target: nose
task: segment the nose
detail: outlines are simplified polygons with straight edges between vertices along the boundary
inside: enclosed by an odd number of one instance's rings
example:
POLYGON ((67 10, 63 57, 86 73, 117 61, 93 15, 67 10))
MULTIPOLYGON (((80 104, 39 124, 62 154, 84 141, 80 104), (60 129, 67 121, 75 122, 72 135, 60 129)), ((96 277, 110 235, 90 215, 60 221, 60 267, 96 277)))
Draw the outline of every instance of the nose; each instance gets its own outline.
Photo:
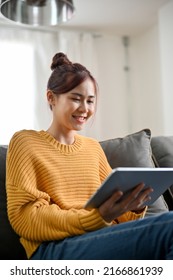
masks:
POLYGON ((81 112, 87 113, 88 111, 88 104, 85 102, 81 102, 79 109, 81 112))

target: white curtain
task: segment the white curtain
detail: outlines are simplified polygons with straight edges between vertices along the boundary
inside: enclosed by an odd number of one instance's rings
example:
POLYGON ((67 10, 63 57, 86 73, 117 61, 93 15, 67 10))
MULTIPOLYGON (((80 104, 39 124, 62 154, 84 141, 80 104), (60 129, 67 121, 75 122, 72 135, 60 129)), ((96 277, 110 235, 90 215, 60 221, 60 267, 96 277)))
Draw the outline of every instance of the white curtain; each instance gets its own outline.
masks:
POLYGON ((1 88, 1 98, 0 121, 0 144, 8 144, 10 139, 14 132, 23 129, 37 129, 46 128, 50 121, 50 115, 45 97, 47 80, 50 73, 49 68, 52 56, 58 50, 56 49, 57 43, 57 35, 52 33, 27 30, 20 28, 13 28, 2 26, 0 29, 0 66, 1 88))
MULTIPOLYGON (((88 33, 68 32, 63 31, 57 32, 43 32, 29 29, 4 27, 0 29, 0 65, 1 85, 0 136, 0 144, 8 144, 10 139, 14 132, 23 129, 47 129, 51 121, 51 113, 47 103, 46 96, 47 81, 51 73, 50 66, 52 58, 56 52, 62 51, 66 53, 72 61, 83 63, 92 73, 97 78, 97 57, 95 52, 93 35, 88 33)), ((88 125, 82 134, 89 135, 99 138, 99 110, 98 110, 96 119, 88 125)))

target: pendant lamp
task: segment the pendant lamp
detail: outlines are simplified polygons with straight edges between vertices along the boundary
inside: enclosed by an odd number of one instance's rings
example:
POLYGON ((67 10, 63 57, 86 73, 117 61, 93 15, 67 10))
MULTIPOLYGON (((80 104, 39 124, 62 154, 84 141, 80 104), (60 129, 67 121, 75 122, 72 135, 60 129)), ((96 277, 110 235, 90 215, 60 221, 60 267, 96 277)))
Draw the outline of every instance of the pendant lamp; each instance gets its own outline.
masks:
POLYGON ((72 0, 1 0, 0 11, 4 17, 17 23, 26 24, 36 26, 45 26, 58 25, 66 22, 72 18, 75 9, 72 0))

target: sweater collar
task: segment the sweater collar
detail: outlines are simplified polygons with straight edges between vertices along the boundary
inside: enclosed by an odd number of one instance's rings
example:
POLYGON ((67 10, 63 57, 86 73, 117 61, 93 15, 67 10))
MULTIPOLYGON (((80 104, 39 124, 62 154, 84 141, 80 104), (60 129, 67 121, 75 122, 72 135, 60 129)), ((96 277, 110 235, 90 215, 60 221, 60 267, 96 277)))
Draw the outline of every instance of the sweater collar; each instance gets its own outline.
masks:
POLYGON ((42 130, 39 132, 41 136, 45 138, 47 142, 48 142, 56 149, 60 152, 64 154, 71 154, 76 152, 80 150, 82 146, 82 136, 81 136, 77 134, 75 135, 75 139, 74 143, 70 145, 64 144, 63 144, 59 142, 50 134, 46 131, 42 130))

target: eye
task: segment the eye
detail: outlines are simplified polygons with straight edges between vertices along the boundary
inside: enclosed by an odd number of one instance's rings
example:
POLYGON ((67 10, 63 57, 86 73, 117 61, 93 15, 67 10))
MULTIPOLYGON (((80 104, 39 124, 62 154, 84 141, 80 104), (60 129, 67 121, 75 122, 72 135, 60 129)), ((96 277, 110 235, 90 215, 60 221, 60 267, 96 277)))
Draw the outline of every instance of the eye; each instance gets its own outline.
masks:
POLYGON ((88 100, 88 102, 87 100, 88 104, 93 104, 95 102, 92 100, 88 100))
POLYGON ((71 99, 75 102, 80 102, 80 99, 78 98, 73 98, 71 99))

